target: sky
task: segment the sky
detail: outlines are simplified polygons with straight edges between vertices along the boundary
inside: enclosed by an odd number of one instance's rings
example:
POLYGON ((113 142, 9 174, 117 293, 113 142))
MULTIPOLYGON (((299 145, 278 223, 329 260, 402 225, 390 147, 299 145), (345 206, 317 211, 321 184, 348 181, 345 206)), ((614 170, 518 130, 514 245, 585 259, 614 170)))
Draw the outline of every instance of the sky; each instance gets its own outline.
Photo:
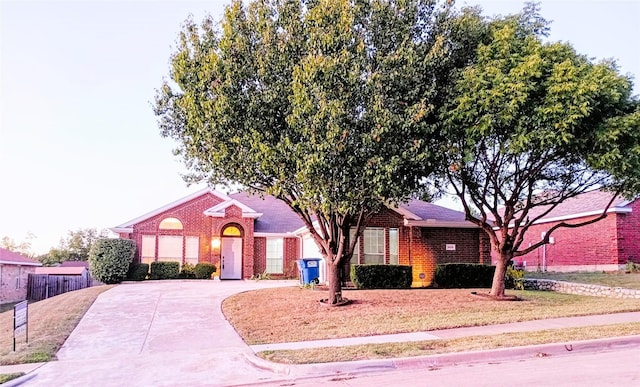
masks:
MULTIPOLYGON (((19 242, 33 232, 32 246, 35 253, 45 253, 70 231, 82 228, 104 229, 116 226, 204 187, 186 185, 180 176, 187 171, 172 153, 176 143, 161 137, 152 108, 155 91, 168 75, 170 58, 182 23, 190 14, 198 22, 208 13, 219 21, 228 0, 198 1, 22 1, 0 0, 0 237, 7 236, 19 242)), ((596 59, 615 58, 622 72, 640 79, 640 0, 554 0, 541 1, 542 16, 553 21, 549 40, 570 42, 579 52, 596 59)), ((457 4, 480 5, 487 15, 517 13, 525 2, 519 1, 466 0, 457 4)), ((455 202, 445 199, 442 205, 455 206, 455 202)), ((635 94, 640 93, 640 87, 635 85, 635 94)))

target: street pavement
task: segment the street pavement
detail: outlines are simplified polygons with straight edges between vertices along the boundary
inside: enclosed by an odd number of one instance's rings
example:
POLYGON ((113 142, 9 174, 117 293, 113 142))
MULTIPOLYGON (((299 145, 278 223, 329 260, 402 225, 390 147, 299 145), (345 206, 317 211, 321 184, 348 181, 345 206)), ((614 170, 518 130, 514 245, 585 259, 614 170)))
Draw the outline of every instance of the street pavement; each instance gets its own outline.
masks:
MULTIPOLYGON (((561 357, 602 350, 623 350, 640 347, 640 336, 571 343, 567 345, 559 344, 408 358, 305 365, 285 365, 272 363, 256 357, 254 351, 265 350, 259 346, 248 347, 227 321, 221 311, 222 301, 230 295, 249 290, 273 287, 297 286, 297 281, 147 281, 139 283, 124 283, 100 295, 57 354, 58 361, 33 365, 31 370, 27 365, 0 367, 0 373, 15 372, 19 367, 28 374, 6 385, 45 386, 152 386, 249 385, 260 384, 285 385, 319 377, 333 378, 337 381, 351 380, 362 374, 423 370, 467 364, 478 364, 529 359, 540 353, 561 357)), ((417 333, 410 337, 406 335, 389 335, 340 340, 330 343, 325 341, 294 343, 286 343, 285 347, 293 349, 313 346, 348 345, 365 343, 422 340, 581 326, 600 325, 640 321, 640 312, 609 315, 578 317, 417 333)))

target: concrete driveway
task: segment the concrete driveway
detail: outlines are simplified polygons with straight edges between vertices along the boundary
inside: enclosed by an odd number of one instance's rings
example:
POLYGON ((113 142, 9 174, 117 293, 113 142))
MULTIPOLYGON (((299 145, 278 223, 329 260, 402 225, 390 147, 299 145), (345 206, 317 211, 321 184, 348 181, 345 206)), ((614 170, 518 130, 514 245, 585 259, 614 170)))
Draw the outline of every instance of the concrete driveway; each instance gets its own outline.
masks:
MULTIPOLYGON (((245 355, 254 354, 224 318, 221 311, 221 302, 230 295, 248 290, 272 287, 295 286, 298 281, 146 281, 148 282, 122 284, 100 295, 58 353, 58 361, 47 363, 35 372, 36 376, 24 384, 28 386, 124 386, 229 385, 265 381, 278 376, 272 372, 260 370, 248 362, 245 355)), ((256 314, 261 310, 256 304, 256 314)))

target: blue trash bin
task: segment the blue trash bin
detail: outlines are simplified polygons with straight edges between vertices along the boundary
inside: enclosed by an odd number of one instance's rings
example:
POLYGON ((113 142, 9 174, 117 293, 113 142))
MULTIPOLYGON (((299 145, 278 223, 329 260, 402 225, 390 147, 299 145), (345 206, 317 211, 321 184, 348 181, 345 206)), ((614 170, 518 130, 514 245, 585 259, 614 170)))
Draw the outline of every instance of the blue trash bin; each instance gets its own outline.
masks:
POLYGON ((300 279, 302 284, 309 284, 313 283, 318 284, 319 282, 319 262, 322 260, 319 258, 305 258, 297 260, 297 261, 300 272, 300 279))

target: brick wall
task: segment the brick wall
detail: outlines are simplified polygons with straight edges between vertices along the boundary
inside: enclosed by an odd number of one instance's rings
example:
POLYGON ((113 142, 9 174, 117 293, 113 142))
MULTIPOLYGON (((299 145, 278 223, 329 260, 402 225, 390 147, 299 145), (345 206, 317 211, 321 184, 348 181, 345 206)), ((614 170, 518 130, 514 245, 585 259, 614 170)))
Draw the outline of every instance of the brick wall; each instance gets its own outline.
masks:
MULTIPOLYGON (((526 262, 527 270, 541 270, 545 264, 548 271, 594 270, 614 270, 618 263, 618 235, 617 231, 618 217, 622 215, 611 213, 604 219, 592 224, 576 228, 559 228, 551 234, 554 243, 541 247, 526 255, 514 258, 518 262, 526 262)), ((525 248, 541 239, 541 234, 557 223, 553 222, 534 225, 528 230, 521 248, 525 248)), ((586 217, 578 219, 573 219, 566 221, 572 223, 579 223, 595 217, 586 217)), ((493 259, 495 259, 497 254, 493 253, 493 259)))
POLYGON ((632 213, 617 214, 616 218, 618 233, 617 237, 618 245, 618 264, 622 265, 626 264, 628 260, 632 261, 636 263, 640 263, 640 200, 637 200, 630 205, 632 209, 632 213))
MULTIPOLYGON (((300 258, 300 239, 296 237, 285 237, 283 240, 283 273, 271 273, 271 278, 296 278, 299 276, 296 260, 300 258)), ((256 237, 254 244, 254 274, 259 274, 265 272, 266 268, 266 237, 256 237)))
POLYGON ((28 274, 35 274, 35 266, 23 266, 4 264, 0 264, 0 304, 15 302, 25 300, 27 296, 28 274))

